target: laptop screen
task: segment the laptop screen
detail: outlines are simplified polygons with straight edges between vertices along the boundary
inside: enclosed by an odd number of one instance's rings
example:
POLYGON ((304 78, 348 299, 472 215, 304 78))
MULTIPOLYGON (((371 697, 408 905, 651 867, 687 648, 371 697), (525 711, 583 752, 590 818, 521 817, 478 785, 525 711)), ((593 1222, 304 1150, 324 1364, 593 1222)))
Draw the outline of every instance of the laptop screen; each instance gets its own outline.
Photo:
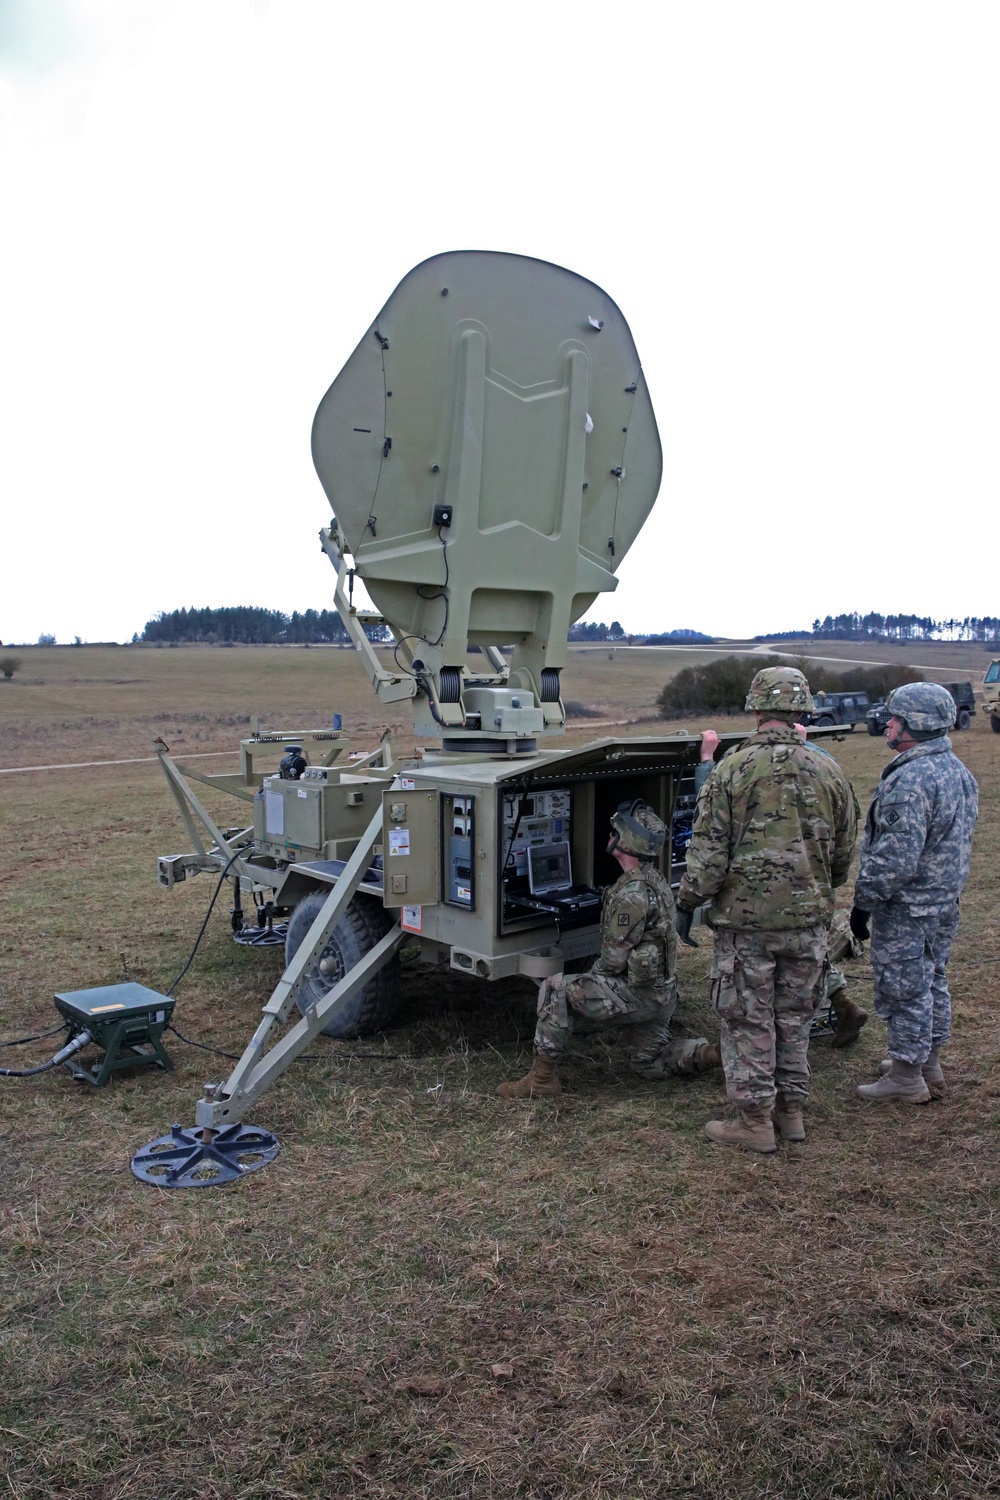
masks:
POLYGON ((529 886, 532 895, 549 893, 567 889, 572 885, 570 847, 567 840, 543 845, 529 846, 527 851, 529 886))

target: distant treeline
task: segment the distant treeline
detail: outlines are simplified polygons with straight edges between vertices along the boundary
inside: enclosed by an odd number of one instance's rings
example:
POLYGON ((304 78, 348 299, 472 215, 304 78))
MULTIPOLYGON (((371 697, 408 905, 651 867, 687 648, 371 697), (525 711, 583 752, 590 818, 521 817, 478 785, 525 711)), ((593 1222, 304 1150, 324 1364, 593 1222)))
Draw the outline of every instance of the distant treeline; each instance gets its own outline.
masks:
POLYGON ((818 638, 849 640, 922 641, 939 639, 978 642, 990 644, 1000 641, 1000 617, 967 617, 963 619, 936 620, 911 614, 871 614, 847 613, 814 620, 811 631, 787 631, 755 636, 755 640, 764 642, 799 638, 808 635, 818 638))
POLYGON ((680 642, 689 642, 705 644, 711 644, 717 641, 718 637, 705 634, 691 629, 682 628, 644 637, 644 645, 662 645, 680 642))
MULTIPOLYGON (((178 610, 156 614, 132 640, 152 643, 255 644, 347 644, 350 639, 336 611, 311 609, 289 615, 277 610, 245 606, 178 610)), ((970 617, 937 621, 912 614, 847 613, 814 620, 812 630, 774 632, 753 637, 760 642, 807 638, 915 642, 939 639, 995 644, 1000 643, 1000 617, 970 617)), ((686 642, 709 645, 721 638, 684 627, 650 635, 627 632, 618 620, 610 623, 579 622, 569 628, 568 638, 570 642, 641 641, 652 646, 686 642)), ((376 643, 392 639, 388 626, 366 626, 366 635, 376 643)), ((54 638, 44 637, 39 643, 54 643, 54 638)))
MULTIPOLYGON (((350 639, 336 611, 312 609, 287 615, 279 611, 256 607, 226 607, 222 608, 181 609, 159 614, 145 625, 140 640, 151 643, 256 644, 346 644, 350 639)), ((624 641, 627 634, 617 620, 609 625, 602 623, 580 623, 571 627, 568 638, 572 641, 624 641)), ((365 628, 369 639, 378 642, 391 640, 391 633, 386 626, 371 626, 365 628)), ((686 638, 694 633, 683 631, 670 634, 686 638)))
POLYGON ((609 627, 606 623, 578 622, 570 627, 567 638, 570 642, 593 641, 620 641, 626 639, 626 633, 618 621, 613 621, 609 627))
POLYGON ((824 667, 811 660, 791 660, 774 656, 747 655, 725 657, 705 665, 684 668, 664 686, 657 700, 661 718, 676 718, 695 713, 729 715, 743 712, 748 688, 755 674, 766 666, 797 666, 806 676, 812 691, 840 692, 865 691, 873 701, 888 695, 893 688, 903 683, 923 680, 923 674, 911 667, 888 665, 869 669, 824 667))
POLYGON ((613 621, 609 627, 603 623, 580 622, 571 626, 568 633, 568 641, 573 642, 596 641, 635 641, 649 645, 671 644, 680 641, 711 643, 717 638, 689 629, 683 628, 652 635, 626 633, 619 621, 613 621))
MULTIPOLYGON (((287 615, 280 611, 254 607, 223 607, 198 609, 181 609, 159 614, 145 625, 140 639, 149 643, 258 644, 348 644, 350 639, 336 611, 311 609, 287 615)), ((365 628, 369 639, 376 642, 388 640, 391 635, 385 626, 373 625, 365 628)))
MULTIPOLYGON (((336 610, 310 610, 287 615, 280 611, 256 607, 181 609, 160 613, 146 624, 139 639, 148 643, 255 644, 346 644, 350 639, 336 610)), ((617 620, 609 626, 605 622, 572 625, 569 634, 570 641, 624 641, 627 634, 617 620)), ((392 638, 388 626, 365 627, 369 639, 378 643, 392 638)), ((679 632, 687 638, 690 632, 679 632)))

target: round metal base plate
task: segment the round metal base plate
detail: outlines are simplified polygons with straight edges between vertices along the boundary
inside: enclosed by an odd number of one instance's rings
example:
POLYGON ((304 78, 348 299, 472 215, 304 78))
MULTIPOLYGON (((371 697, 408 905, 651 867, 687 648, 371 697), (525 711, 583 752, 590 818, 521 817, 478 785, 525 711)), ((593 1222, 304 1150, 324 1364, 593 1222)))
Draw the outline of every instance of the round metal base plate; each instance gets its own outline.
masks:
POLYGON ((280 1150, 277 1138, 270 1131, 238 1124, 213 1133, 211 1141, 205 1142, 201 1128, 184 1128, 174 1123, 169 1134, 156 1139, 134 1154, 130 1168, 140 1180, 162 1188, 196 1188, 220 1185, 240 1179, 271 1162, 280 1150))

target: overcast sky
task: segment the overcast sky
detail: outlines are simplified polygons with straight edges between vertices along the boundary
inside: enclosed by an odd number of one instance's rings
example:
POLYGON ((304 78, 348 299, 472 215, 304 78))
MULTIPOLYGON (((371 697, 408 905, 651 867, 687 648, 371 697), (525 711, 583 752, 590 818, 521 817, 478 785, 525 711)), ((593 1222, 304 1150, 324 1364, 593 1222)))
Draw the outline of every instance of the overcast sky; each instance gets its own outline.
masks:
POLYGON ((557 262, 602 285, 626 314, 643 362, 665 450, 661 496, 611 595, 589 614, 636 631, 688 627, 735 636, 795 627, 846 608, 913 611, 938 617, 998 613, 1000 286, 1000 6, 868 0, 630 4, 507 0, 502 4, 216 0, 0 0, 0 254, 5 292, 0 337, 1 640, 129 639, 156 610, 247 602, 287 610, 331 606, 333 574, 315 539, 330 510, 311 464, 309 434, 318 401, 397 282, 422 258, 458 247, 513 251, 557 262))

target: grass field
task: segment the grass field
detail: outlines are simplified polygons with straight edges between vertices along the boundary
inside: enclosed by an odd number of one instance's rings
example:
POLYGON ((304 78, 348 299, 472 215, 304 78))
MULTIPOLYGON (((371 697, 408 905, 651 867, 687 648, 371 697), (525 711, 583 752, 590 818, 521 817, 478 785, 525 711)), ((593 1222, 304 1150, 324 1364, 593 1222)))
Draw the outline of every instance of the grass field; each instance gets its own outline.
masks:
MULTIPOLYGON (((167 1038, 177 1071, 122 1077, 96 1092, 60 1070, 29 1081, 0 1078, 1 1441, 7 1490, 23 1500, 71 1493, 80 1500, 248 1500, 252 1497, 694 1497, 873 1500, 982 1497, 1000 1490, 998 1224, 1000 1085, 996 1031, 1000 742, 981 715, 953 742, 981 783, 981 822, 951 975, 956 1015, 947 1100, 922 1109, 862 1105, 853 1085, 873 1075, 884 1037, 875 1019, 845 1056, 816 1041, 808 1142, 759 1159, 711 1146, 701 1127, 724 1103, 721 1074, 649 1085, 630 1076, 620 1041, 581 1035, 558 1103, 502 1105, 493 1089, 528 1061, 534 987, 522 981, 489 987, 405 964, 402 1025, 372 1044, 318 1042, 251 1113, 283 1143, 277 1162, 231 1189, 168 1193, 141 1186, 128 1170, 132 1151, 192 1114, 203 1080, 224 1077, 230 1063, 167 1038)), ((205 878, 166 892, 155 885, 155 856, 188 847, 158 767, 145 763, 2 775, 0 1037, 15 1037, 54 1025, 52 991, 134 979, 164 990, 184 964, 213 889, 205 878)), ((269 723, 323 724, 337 710, 364 744, 385 724, 356 657, 336 650, 25 650, 22 673, 0 686, 0 768, 145 757, 157 732, 183 753, 229 749, 253 712, 269 723)), ((222 902, 179 994, 175 1022, 186 1037, 240 1052, 282 967, 278 952, 236 948, 222 902)), ((573 651, 563 694, 649 732, 656 693, 688 653, 573 651)), ((682 952, 680 1025, 709 1031, 706 946, 682 952)), ((855 733, 834 747, 864 804, 887 756, 883 742, 855 733)), ((941 664, 942 678, 982 675, 986 654, 965 648, 941 664)), ((26 1066, 48 1055, 45 1041, 0 1054, 5 1066, 26 1066)), ((865 959, 851 967, 852 992, 864 1001, 871 974, 865 959)), ((414 744, 402 715, 394 727, 400 753, 414 744)), ((933 662, 927 646, 893 659, 933 662)), ((607 732, 582 723, 570 742, 607 732)))

